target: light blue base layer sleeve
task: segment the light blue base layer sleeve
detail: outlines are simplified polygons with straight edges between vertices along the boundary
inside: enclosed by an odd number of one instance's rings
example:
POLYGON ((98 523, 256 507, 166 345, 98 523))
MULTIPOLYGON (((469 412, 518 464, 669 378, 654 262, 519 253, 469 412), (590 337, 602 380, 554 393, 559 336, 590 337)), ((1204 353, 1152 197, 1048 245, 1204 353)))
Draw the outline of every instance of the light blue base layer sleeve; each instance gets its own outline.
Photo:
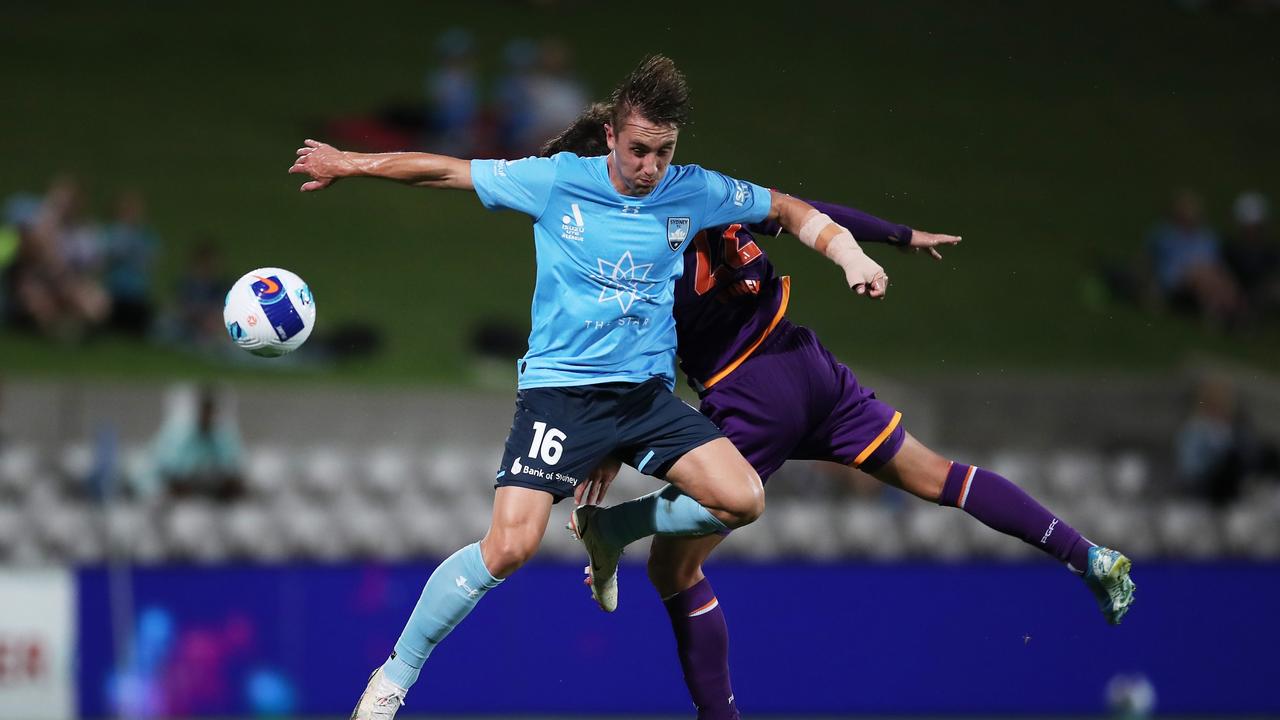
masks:
POLYGON ((479 543, 474 543, 459 550, 441 563, 429 578, 391 656, 382 667, 389 680, 406 689, 415 683, 425 661, 434 649, 470 612, 486 592, 502 582, 490 574, 484 563, 479 543))

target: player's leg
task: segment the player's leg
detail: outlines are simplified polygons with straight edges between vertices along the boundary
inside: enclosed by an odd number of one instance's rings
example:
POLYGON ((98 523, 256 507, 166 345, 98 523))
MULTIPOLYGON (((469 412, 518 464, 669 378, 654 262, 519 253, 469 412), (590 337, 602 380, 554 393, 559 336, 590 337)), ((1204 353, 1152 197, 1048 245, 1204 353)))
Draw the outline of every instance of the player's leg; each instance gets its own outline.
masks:
POLYGON ((757 472, 712 422, 654 381, 640 386, 618 417, 619 437, 618 456, 638 470, 667 481, 669 485, 650 494, 606 508, 586 508, 575 516, 591 515, 595 530, 602 540, 619 549, 643 537, 654 535, 703 535, 745 525, 763 513, 763 489, 757 472))
POLYGON ((961 509, 987 526, 1019 539, 1056 558, 1077 574, 1084 576, 1110 622, 1118 623, 1131 604, 1134 586, 1128 576, 1130 561, 1116 551, 1098 547, 1008 479, 987 469, 949 461, 928 448, 907 433, 899 451, 871 473, 879 479, 931 502, 961 509))
POLYGON ((356 720, 388 720, 394 716, 432 651, 471 611, 484 595, 516 570, 535 553, 545 531, 554 497, 545 491, 513 486, 497 488, 490 527, 483 540, 463 547, 441 563, 430 576, 390 657, 370 678, 352 716, 356 720))
POLYGON ((439 565, 428 581, 390 659, 384 667, 392 681, 406 688, 412 685, 425 661, 435 647, 470 611, 485 593, 514 572, 535 553, 545 532, 554 497, 548 493, 523 487, 509 486, 496 489, 491 524, 484 538, 461 549, 439 565))
POLYGON ((726 536, 716 534, 699 537, 656 536, 652 543, 648 565, 649 579, 658 591, 669 616, 686 685, 697 710, 698 720, 736 720, 739 715, 734 699, 728 661, 728 627, 718 598, 702 570, 702 563, 726 536))
POLYGON ((679 457, 666 473, 665 479, 708 511, 727 529, 742 527, 759 518, 765 507, 764 489, 759 475, 729 439, 721 437, 689 450, 679 457))
POLYGON ((763 514, 765 502, 761 477, 774 472, 816 424, 813 418, 825 418, 831 404, 810 401, 822 394, 803 359, 807 348, 805 337, 796 335, 801 329, 788 325, 771 335, 767 354, 752 358, 704 395, 700 413, 667 392, 659 394, 641 417, 622 418, 628 434, 619 455, 636 468, 672 484, 647 496, 601 510, 600 515, 610 542, 621 547, 647 535, 700 535, 743 526, 763 514))
POLYGON ((613 442, 609 389, 540 388, 520 392, 501 467, 495 480, 496 490, 490 527, 483 539, 459 550, 439 565, 429 578, 389 660, 373 674, 352 718, 392 718, 409 688, 413 685, 432 651, 456 625, 460 623, 486 593, 519 568, 537 551, 554 502, 572 495, 575 487, 609 450, 613 442))
MULTIPOLYGON (((822 375, 805 362, 806 343, 788 323, 778 328, 759 354, 747 360, 736 371, 703 393, 700 411, 717 425, 757 472, 763 483, 780 467, 812 429, 826 419, 830 404, 821 400, 822 375)), ((736 720, 739 716, 728 661, 728 628, 720 602, 702 567, 710 553, 726 538, 725 533, 699 537, 656 536, 652 542, 648 566, 649 579, 662 596, 677 643, 677 650, 686 683, 701 720, 736 720)))
POLYGON ((853 373, 824 349, 814 336, 815 349, 823 354, 834 373, 832 392, 838 396, 828 421, 819 428, 796 456, 826 459, 860 468, 887 483, 939 504, 959 507, 993 529, 1017 537, 1066 563, 1069 568, 1082 575, 1111 623, 1118 623, 1130 605, 1134 586, 1128 575, 1130 561, 1116 551, 1095 546, 1013 483, 990 470, 948 461, 909 435, 901 425, 901 414, 876 398, 873 392, 859 385, 853 373))
POLYGON ((612 612, 617 606, 617 563, 625 546, 649 535, 704 535, 743 525, 755 519, 763 510, 763 491, 757 473, 709 420, 675 396, 656 378, 637 387, 619 406, 617 455, 638 470, 672 483, 647 495, 606 508, 585 505, 573 511, 570 529, 582 540, 588 551, 591 592, 604 611, 612 612))

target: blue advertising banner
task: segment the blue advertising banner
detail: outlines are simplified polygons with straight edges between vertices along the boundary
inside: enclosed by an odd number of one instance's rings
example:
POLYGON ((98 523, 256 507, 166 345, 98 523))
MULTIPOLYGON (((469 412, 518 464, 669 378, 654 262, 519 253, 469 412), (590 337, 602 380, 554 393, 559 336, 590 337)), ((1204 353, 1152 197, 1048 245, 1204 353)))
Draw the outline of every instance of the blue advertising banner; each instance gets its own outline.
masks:
MULTIPOLYGON (((745 714, 1093 714, 1105 711, 1107 683, 1119 675, 1146 676, 1161 714, 1280 714, 1280 696, 1272 691, 1274 646, 1280 638, 1280 565, 1139 563, 1137 606, 1121 627, 1107 626, 1078 578, 1046 561, 1028 564, 720 564, 708 571, 728 617, 736 699, 745 714)), ((345 715, 353 705, 369 672, 386 658, 433 565, 398 565, 158 567, 134 569, 112 579, 103 567, 79 571, 79 707, 82 716, 172 717, 258 715, 345 715)), ((591 603, 577 564, 534 564, 491 593, 432 656, 404 711, 410 714, 690 714, 665 610, 638 567, 623 567, 619 612, 606 616, 591 603)))

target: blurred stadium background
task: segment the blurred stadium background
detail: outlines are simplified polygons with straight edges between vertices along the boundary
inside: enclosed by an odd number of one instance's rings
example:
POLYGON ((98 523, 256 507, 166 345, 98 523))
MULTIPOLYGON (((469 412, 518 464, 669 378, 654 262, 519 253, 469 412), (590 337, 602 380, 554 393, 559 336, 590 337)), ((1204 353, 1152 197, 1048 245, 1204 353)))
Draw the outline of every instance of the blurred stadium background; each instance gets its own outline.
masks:
MULTIPOLYGON (((696 109, 677 156, 801 195, 844 202, 905 224, 966 237, 941 263, 871 248, 895 279, 889 301, 873 305, 850 299, 830 266, 783 238, 767 248, 795 281, 790 317, 811 327, 931 445, 1016 479, 1086 534, 1134 557, 1139 603, 1120 628, 1105 627, 1085 589, 1050 561, 956 512, 919 503, 843 468, 792 462, 770 481, 767 515, 726 542, 710 571, 729 618, 738 704, 748 716, 1274 716, 1280 582, 1280 246, 1267 204, 1280 200, 1280 11, 1273 2, 1006 3, 964 2, 614 4, 546 1, 453 3, 6 3, 0 7, 0 313, 0 718, 345 717, 369 671, 383 660, 436 560, 483 533, 528 320, 532 255, 524 220, 485 213, 473 198, 351 182, 313 198, 284 172, 304 136, 358 149, 428 148, 463 154, 521 156, 650 52, 670 53, 690 77, 696 109), (294 357, 261 362, 232 350, 220 326, 221 295, 239 273, 267 264, 290 268, 308 280, 319 304, 318 332, 294 357), (1209 281, 1179 285, 1176 241, 1187 241, 1209 281)), ((558 527, 559 507, 538 561, 492 595, 437 653, 404 715, 690 716, 664 614, 643 576, 643 547, 628 553, 620 612, 604 618, 579 585, 581 552, 558 527)), ((614 486, 613 500, 651 490, 654 480, 629 472, 614 486)))

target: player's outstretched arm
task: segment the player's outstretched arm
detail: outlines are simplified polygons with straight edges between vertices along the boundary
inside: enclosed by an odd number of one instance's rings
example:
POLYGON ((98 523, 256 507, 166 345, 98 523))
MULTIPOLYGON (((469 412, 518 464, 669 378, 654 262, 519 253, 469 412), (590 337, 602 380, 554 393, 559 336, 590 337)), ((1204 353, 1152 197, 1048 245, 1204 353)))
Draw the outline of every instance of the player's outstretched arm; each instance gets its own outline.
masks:
POLYGON ((342 151, 330 145, 309 139, 297 151, 297 158, 288 173, 308 175, 311 179, 299 188, 304 192, 324 189, 340 179, 350 177, 363 177, 380 178, 420 187, 473 190, 470 161, 441 155, 411 152, 368 154, 342 151))
POLYGON ((874 298, 883 298, 887 290, 888 278, 883 269, 863 252, 849 231, 805 201, 771 190, 771 209, 765 220, 776 220, 786 232, 797 237, 806 245, 825 255, 844 270, 849 287, 859 294, 874 298))
MULTIPOLYGON (((817 210, 828 215, 833 221, 849 230, 860 243, 871 242, 884 243, 896 246, 905 251, 927 251, 934 259, 941 259, 939 248, 955 245, 962 240, 959 236, 915 230, 908 226, 891 222, 856 208, 817 200, 803 199, 817 210)), ((751 227, 751 231, 776 236, 783 230, 777 222, 759 224, 751 227)))

